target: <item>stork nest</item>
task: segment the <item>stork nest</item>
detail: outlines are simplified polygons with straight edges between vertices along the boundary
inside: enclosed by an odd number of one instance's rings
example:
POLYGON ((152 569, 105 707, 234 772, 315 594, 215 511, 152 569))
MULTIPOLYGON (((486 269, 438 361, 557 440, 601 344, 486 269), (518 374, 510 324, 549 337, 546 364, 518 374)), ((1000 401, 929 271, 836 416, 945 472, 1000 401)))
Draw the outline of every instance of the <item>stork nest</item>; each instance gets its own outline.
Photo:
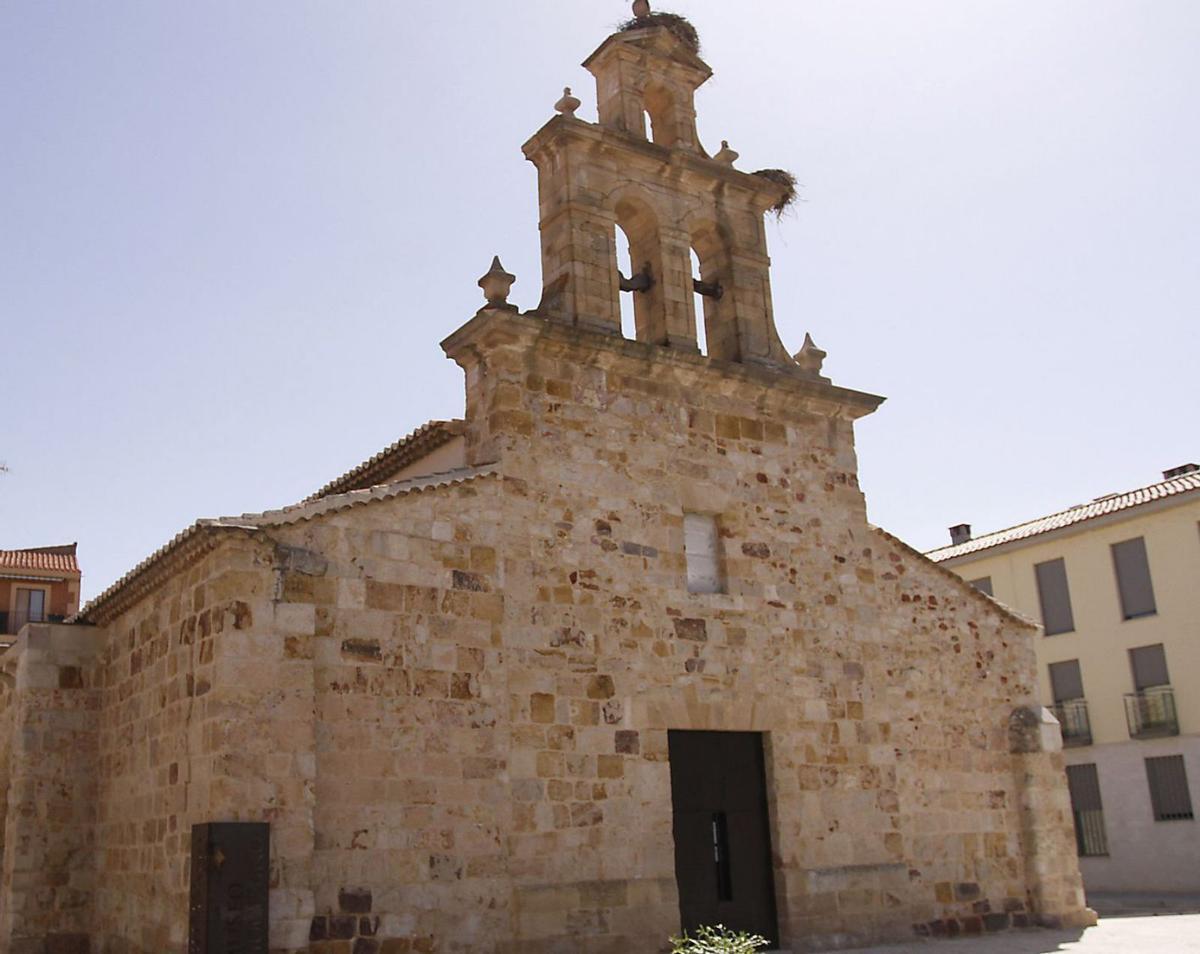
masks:
POLYGON ((692 23, 683 16, 670 13, 651 13, 647 18, 632 18, 619 24, 618 32, 624 32, 652 26, 661 26, 666 28, 694 54, 699 55, 701 50, 701 45, 698 32, 692 23))
POLYGON ((777 218, 782 218, 783 214, 799 199, 796 177, 787 170, 779 169, 763 169, 752 173, 771 182, 784 187, 785 190, 780 200, 770 208, 776 214, 777 218))

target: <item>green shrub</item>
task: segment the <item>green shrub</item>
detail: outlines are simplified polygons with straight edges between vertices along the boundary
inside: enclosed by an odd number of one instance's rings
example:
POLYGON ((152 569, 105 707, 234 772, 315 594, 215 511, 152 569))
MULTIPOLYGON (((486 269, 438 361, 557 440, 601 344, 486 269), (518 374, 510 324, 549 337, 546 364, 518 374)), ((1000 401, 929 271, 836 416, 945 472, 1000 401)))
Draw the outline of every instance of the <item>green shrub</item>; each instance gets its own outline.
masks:
POLYGON ((686 931, 681 937, 671 938, 672 948, 671 954, 753 954, 761 948, 765 948, 769 942, 760 936, 730 930, 722 925, 713 927, 705 926, 698 928, 691 936, 686 931))

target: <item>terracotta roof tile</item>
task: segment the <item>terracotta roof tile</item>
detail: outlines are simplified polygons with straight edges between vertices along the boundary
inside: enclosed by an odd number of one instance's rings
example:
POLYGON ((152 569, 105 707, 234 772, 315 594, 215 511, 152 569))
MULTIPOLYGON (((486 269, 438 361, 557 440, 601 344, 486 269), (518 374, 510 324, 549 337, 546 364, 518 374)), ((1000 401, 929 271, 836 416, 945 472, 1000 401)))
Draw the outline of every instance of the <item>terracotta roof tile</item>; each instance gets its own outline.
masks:
POLYGON ((306 499, 306 502, 333 495, 367 488, 385 483, 407 466, 463 433, 464 422, 460 420, 428 422, 331 482, 306 499))
POLYGON ((0 550, 0 568, 79 573, 79 569, 76 556, 76 543, 71 545, 11 550, 0 550))
POLYGON ((154 587, 173 564, 169 558, 193 549, 200 553, 205 549, 204 538, 220 532, 253 532, 260 528, 297 523, 319 516, 386 499, 462 484, 499 473, 494 467, 482 467, 457 470, 309 500, 280 510, 229 517, 201 519, 181 532, 90 601, 67 622, 105 623, 139 593, 154 587))
POLYGON ((1193 472, 1124 493, 1111 495, 1009 528, 982 535, 960 544, 947 546, 930 551, 925 555, 935 562, 942 562, 1016 541, 1023 540, 1090 520, 1179 495, 1200 491, 1200 472, 1193 472))

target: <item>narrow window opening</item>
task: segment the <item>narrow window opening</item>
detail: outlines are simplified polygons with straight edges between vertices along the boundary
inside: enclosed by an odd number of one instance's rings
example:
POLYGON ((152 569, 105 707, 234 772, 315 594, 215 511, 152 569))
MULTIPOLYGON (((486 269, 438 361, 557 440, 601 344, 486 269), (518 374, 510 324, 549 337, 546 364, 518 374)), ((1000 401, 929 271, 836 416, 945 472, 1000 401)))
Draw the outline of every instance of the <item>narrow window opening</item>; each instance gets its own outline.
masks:
POLYGON ((647 138, 652 142, 656 141, 655 136, 653 118, 649 112, 650 111, 644 111, 644 120, 647 138))
POLYGON ((1123 616, 1127 620, 1156 614, 1156 606, 1144 539, 1140 537, 1112 545, 1111 549, 1123 616))
POLYGON ((1145 759, 1145 763, 1155 821, 1193 820, 1194 815, 1183 756, 1178 755, 1145 759))
POLYGON ((983 577, 975 580, 969 581, 969 585, 990 597, 994 597, 993 586, 991 577, 983 577))
MULTIPOLYGON (((621 331, 624 338, 631 340, 637 340, 637 333, 635 315, 635 303, 633 294, 625 293, 619 293, 618 297, 620 309, 621 331)), ((632 277, 635 273, 631 263, 631 244, 624 230, 617 226, 617 257, 619 274, 632 277)))
POLYGON ((1077 849, 1080 856, 1105 856, 1109 854, 1096 764, 1079 764, 1067 766, 1067 778, 1077 841, 1077 849))
POLYGON ((717 891, 718 899, 723 902, 733 901, 733 893, 727 818, 725 811, 713 812, 712 823, 714 863, 716 871, 717 891))
POLYGON ((719 530, 716 517, 708 514, 684 513, 684 541, 688 591, 692 593, 719 593, 724 591, 724 587, 720 563, 720 549, 719 530))
MULTIPOLYGON (((708 298, 693 285, 693 297, 697 345, 701 354, 708 356, 707 329, 707 320, 708 298)), ((701 278, 700 260, 696 252, 693 248, 690 252, 691 268, 695 281, 701 278)))
POLYGON ((1042 614, 1044 629, 1047 636, 1074 631, 1074 624, 1064 559, 1060 558, 1037 564, 1034 568, 1042 614))

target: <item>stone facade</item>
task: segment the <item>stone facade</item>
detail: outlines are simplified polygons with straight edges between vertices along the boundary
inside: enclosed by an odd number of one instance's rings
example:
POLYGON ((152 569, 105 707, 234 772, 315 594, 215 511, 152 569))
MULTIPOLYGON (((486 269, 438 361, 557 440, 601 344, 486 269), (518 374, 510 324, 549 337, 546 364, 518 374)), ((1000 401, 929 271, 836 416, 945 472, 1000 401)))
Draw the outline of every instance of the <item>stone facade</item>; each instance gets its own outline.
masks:
POLYGON ((543 171, 544 308, 522 315, 498 297, 442 345, 466 373, 465 466, 441 475, 380 476, 277 512, 198 523, 84 609, 77 625, 29 628, 3 658, 7 788, 0 951, 144 954, 184 951, 187 937, 190 826, 205 821, 271 822, 271 951, 280 954, 657 952, 680 926, 667 732, 690 729, 763 733, 778 927, 784 949, 1086 921, 1056 728, 1036 711, 1031 626, 868 523, 856 473, 852 424, 881 400, 837 387, 786 357, 771 320, 760 218, 776 190, 704 156, 693 134, 659 145, 618 124, 622 96, 662 97, 708 74, 672 33, 650 24, 610 39, 592 59, 601 82, 602 126, 560 116, 529 145, 543 171), (682 261, 660 267, 661 295, 640 302, 639 341, 618 336, 612 196, 578 184, 620 174, 622 151, 676 163, 682 175, 630 159, 644 221, 670 222, 680 244, 698 241, 669 212, 690 203, 714 221, 711 279, 726 291, 709 316, 714 355, 698 354, 682 261), (714 514, 720 530, 723 593, 688 592, 683 514, 714 514), (546 156, 558 147, 580 150, 566 166, 546 156))

